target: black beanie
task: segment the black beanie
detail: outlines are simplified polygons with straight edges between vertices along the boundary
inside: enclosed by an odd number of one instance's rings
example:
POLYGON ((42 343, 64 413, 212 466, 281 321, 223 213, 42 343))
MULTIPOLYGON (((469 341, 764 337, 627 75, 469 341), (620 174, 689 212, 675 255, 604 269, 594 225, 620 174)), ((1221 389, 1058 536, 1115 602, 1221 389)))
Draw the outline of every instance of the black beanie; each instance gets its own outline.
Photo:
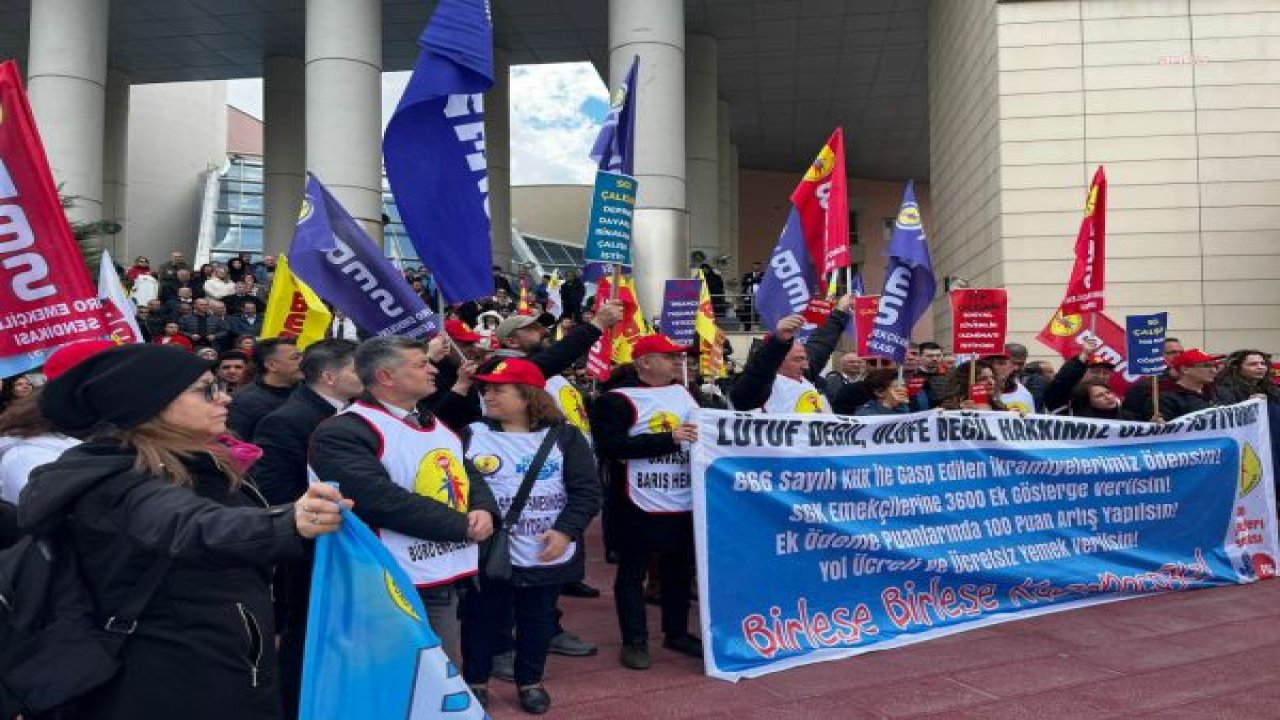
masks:
POLYGON ((61 431, 72 433, 86 431, 100 424, 109 424, 122 429, 132 428, 154 417, 210 369, 210 363, 179 347, 133 344, 114 348, 90 357, 44 386, 39 401, 40 412, 61 431))

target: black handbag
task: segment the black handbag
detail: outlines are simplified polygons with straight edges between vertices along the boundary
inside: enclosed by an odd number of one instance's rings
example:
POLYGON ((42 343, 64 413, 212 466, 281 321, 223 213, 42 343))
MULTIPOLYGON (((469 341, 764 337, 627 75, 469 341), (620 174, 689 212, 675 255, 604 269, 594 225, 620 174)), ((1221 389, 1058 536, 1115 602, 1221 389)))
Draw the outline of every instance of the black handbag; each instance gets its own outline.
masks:
POLYGON ((487 541, 480 568, 483 579, 490 582, 510 582, 513 573, 510 549, 510 536, 509 529, 518 519, 526 504, 535 482, 551 450, 558 441, 564 423, 558 423, 550 427, 542 443, 526 471, 521 484, 500 526, 487 541))

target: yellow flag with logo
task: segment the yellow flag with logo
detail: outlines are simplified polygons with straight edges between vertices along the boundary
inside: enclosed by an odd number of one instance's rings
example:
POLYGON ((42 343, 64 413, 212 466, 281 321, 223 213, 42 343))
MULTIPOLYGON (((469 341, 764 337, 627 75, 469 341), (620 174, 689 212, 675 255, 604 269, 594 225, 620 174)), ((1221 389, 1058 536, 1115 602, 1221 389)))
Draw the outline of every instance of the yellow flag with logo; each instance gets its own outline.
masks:
POLYGON ((725 336, 716 323, 713 307, 705 274, 699 270, 699 276, 701 283, 698 310, 695 320, 695 329, 698 340, 700 354, 699 361, 701 375, 707 378, 720 378, 728 376, 723 351, 725 336))
POLYGON ((313 343, 324 338, 333 318, 332 314, 314 291, 291 272, 285 254, 281 253, 277 258, 277 265, 263 320, 261 338, 297 337, 297 347, 301 350, 313 343))

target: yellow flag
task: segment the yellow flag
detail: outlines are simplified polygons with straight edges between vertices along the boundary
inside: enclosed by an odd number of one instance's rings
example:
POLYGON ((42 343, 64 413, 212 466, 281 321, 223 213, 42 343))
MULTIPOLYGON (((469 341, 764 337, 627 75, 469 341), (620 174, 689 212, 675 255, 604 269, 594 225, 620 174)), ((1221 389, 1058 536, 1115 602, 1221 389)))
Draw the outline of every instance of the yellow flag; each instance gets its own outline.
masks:
POLYGON ((726 338, 716 323, 709 290, 704 273, 699 270, 700 288, 698 311, 695 321, 695 330, 698 337, 700 353, 700 373, 707 378, 722 378, 728 374, 724 360, 723 345, 726 338))
POLYGON ((290 271, 286 257, 283 253, 277 256, 277 265, 263 320, 261 339, 277 337, 296 337, 298 349, 303 349, 315 342, 323 339, 333 319, 332 314, 312 289, 301 281, 290 271))

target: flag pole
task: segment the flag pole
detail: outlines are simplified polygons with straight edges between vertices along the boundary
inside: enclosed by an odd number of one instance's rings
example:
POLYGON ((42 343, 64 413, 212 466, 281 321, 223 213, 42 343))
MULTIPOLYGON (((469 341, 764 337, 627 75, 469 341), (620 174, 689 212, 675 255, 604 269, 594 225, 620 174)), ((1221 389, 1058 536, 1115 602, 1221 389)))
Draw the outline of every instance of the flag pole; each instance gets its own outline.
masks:
POLYGON ((1151 376, 1152 388, 1152 398, 1153 412, 1152 417, 1153 419, 1160 416, 1159 405, 1159 384, 1158 382, 1159 376, 1154 375, 1151 376))

